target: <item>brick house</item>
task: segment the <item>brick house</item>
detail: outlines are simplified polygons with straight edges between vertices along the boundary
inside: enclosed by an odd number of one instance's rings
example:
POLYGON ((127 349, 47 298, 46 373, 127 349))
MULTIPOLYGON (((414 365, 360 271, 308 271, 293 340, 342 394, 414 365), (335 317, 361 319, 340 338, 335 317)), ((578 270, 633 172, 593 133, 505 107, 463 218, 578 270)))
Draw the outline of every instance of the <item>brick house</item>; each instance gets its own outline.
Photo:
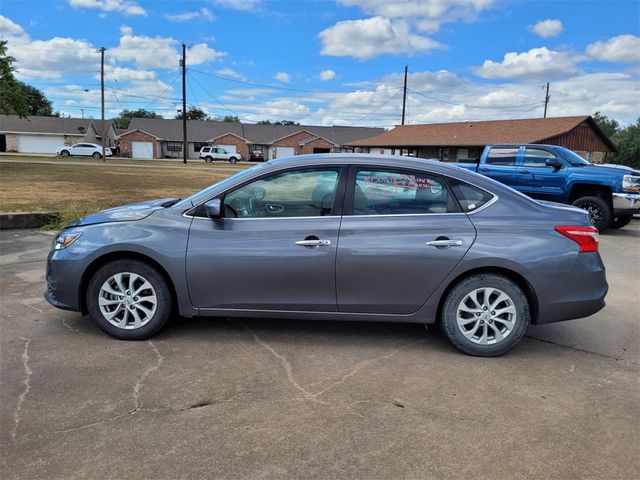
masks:
POLYGON ((373 137, 356 141, 349 144, 353 151, 392 154, 406 154, 424 158, 434 158, 444 161, 477 161, 486 145, 491 144, 553 144, 571 149, 590 161, 601 162, 606 159, 607 152, 615 152, 616 148, 611 141, 600 129, 590 116, 567 117, 447 123, 397 126, 393 129, 373 137))
MULTIPOLYGON (((265 159, 310 153, 325 153, 342 151, 348 143, 385 132, 383 128, 292 125, 266 125, 188 120, 187 128, 188 158, 197 158, 201 147, 207 145, 216 145, 240 154, 244 160, 248 159, 251 151, 260 150, 265 159)), ((127 131, 117 136, 122 156, 140 158, 182 158, 182 120, 133 118, 127 131)))
POLYGON ((56 117, 34 116, 22 118, 16 115, 0 115, 0 152, 39 153, 54 154, 58 148, 83 142, 101 144, 103 134, 105 138, 105 147, 115 147, 116 131, 111 121, 105 121, 103 125, 101 120, 56 117))

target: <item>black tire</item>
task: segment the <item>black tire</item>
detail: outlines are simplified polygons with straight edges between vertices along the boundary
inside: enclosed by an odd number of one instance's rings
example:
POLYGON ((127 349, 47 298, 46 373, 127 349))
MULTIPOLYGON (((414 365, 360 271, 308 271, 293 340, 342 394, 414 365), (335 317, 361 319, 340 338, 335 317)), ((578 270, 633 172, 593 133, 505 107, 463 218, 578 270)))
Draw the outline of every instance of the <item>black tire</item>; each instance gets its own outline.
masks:
POLYGON ((238 158, 234 157, 230 157, 229 160, 229 162, 233 164, 238 162, 238 158))
POLYGON ((86 303, 90 317, 99 328, 112 337, 123 340, 142 340, 150 338, 163 328, 171 314, 173 303, 171 291, 164 277, 157 269, 142 261, 131 259, 123 259, 107 263, 98 270, 92 277, 89 282, 86 293, 86 303), (100 291, 103 285, 110 277, 122 272, 130 272, 139 275, 148 281, 154 289, 157 300, 156 309, 150 320, 139 328, 125 329, 114 325, 107 320, 100 309, 99 302, 100 291))
POLYGON ((94 152, 92 156, 97 159, 101 158, 103 156, 98 152, 94 152))
MULTIPOLYGON (((460 281, 448 294, 443 304, 441 314, 440 323, 443 333, 455 347, 467 354, 484 357, 497 356, 503 354, 517 345, 523 337, 530 322, 530 308, 527 298, 517 284, 505 277, 494 274, 476 274, 460 281), (459 326, 457 320, 458 308, 465 297, 476 289, 491 288, 499 290, 507 295, 512 306, 515 310, 515 320, 512 328, 501 341, 496 341, 494 327, 506 328, 504 324, 496 320, 485 320, 482 312, 478 318, 478 330, 484 329, 488 332, 487 337, 492 334, 494 343, 483 344, 477 343, 466 337, 459 326), (494 326, 489 325, 491 322, 494 326)), ((475 314, 468 314, 472 319, 475 314)), ((491 296, 489 302, 496 298, 491 296)), ((469 329, 473 329, 473 325, 469 325, 469 329)))
POLYGON ((585 196, 574 201, 572 205, 588 211, 590 220, 593 226, 594 226, 601 232, 609 228, 613 216, 611 207, 605 200, 597 196, 585 196))
POLYGON ((205 157, 205 162, 207 163, 211 163, 213 160, 213 158, 209 156, 205 157))
POLYGON ((609 226, 609 228, 615 229, 619 229, 624 227, 630 223, 633 218, 633 214, 627 214, 623 215, 615 216, 609 226))
POLYGON ((69 151, 65 150, 62 150, 61 152, 61 156, 66 157, 70 156, 70 155, 69 151))

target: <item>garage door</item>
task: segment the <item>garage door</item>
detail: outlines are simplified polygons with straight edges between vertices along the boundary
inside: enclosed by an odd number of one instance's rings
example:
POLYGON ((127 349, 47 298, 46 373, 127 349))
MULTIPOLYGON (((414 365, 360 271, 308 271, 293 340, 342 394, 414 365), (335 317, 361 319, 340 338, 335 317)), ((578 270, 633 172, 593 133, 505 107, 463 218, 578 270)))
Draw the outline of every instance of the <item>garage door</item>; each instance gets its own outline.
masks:
POLYGON ((47 136, 25 135, 19 135, 18 142, 18 151, 25 153, 48 153, 55 154, 57 149, 64 146, 64 137, 60 136, 47 136))
POLYGON ((286 157, 288 156, 292 156, 296 153, 294 147, 282 147, 278 146, 276 151, 277 157, 278 158, 286 157))
POLYGON ((132 141, 132 157, 142 159, 153 159, 153 142, 132 141))
POLYGON ((237 153, 237 149, 235 145, 218 145, 218 147, 224 148, 227 152, 232 153, 237 153))

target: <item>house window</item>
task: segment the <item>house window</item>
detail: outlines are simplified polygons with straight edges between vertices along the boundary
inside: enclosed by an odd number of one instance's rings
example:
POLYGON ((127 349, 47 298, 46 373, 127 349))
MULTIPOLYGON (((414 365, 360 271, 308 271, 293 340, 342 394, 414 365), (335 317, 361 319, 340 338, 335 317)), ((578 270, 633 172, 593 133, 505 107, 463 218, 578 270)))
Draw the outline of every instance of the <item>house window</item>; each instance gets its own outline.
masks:
POLYGON ((200 152, 201 149, 208 146, 208 143, 204 142, 193 142, 194 153, 195 152, 200 152))
POLYGON ((182 143, 180 142, 167 142, 166 146, 166 150, 170 152, 181 152, 182 150, 182 143))
POLYGON ((449 160, 449 149, 447 148, 443 148, 441 149, 440 150, 440 157, 441 161, 445 161, 445 162, 449 160))

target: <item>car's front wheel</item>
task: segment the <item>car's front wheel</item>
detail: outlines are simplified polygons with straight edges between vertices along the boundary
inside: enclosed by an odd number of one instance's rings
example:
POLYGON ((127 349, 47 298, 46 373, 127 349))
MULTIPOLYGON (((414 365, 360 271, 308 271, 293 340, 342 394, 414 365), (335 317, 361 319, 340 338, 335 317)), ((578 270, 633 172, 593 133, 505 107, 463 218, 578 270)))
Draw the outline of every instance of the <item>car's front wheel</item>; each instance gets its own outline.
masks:
POLYGON ((172 310, 172 295, 166 280, 155 268, 139 260, 123 259, 104 264, 90 279, 86 294, 87 307, 91 318, 103 331, 115 338, 127 340, 144 340, 156 334, 167 322, 172 310))
POLYGON ((70 155, 69 151, 65 150, 62 150, 60 154, 61 156, 66 157, 70 156, 70 155))
POLYGON ((444 301, 440 318, 443 331, 452 344, 465 353, 478 356, 495 356, 503 354, 518 344, 523 337, 530 320, 530 310, 528 300, 519 286, 507 278, 496 274, 475 274, 463 280, 453 287, 444 301))

